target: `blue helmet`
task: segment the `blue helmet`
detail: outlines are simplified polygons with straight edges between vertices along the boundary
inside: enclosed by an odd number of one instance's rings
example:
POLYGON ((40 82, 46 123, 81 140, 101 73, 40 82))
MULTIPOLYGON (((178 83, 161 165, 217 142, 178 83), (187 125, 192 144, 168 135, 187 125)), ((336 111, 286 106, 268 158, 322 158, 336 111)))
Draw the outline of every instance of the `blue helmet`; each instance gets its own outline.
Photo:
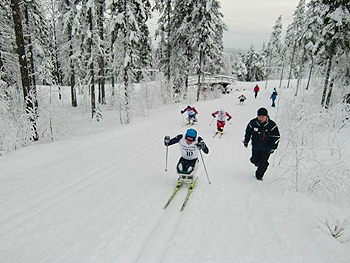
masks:
POLYGON ((188 129, 186 133, 186 134, 185 138, 187 139, 194 140, 192 141, 196 140, 197 135, 197 131, 193 129, 188 129))

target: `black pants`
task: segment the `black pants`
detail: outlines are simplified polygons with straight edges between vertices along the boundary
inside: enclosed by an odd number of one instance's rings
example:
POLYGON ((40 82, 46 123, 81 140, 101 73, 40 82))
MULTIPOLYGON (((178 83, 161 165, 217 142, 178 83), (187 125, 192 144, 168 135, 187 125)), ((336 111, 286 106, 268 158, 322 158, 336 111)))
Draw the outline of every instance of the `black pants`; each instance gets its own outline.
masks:
POLYGON ((252 151, 252 156, 250 159, 251 163, 253 163, 256 167, 257 165, 256 176, 258 179, 262 179, 266 171, 269 164, 268 161, 270 154, 270 152, 268 151, 252 151))
POLYGON ((195 168, 196 162, 198 159, 190 160, 185 159, 182 157, 181 157, 177 165, 177 172, 183 174, 191 174, 192 172, 195 168), (180 171, 179 167, 179 164, 181 164, 182 168, 180 171), (188 169, 191 167, 192 167, 192 169, 188 169))

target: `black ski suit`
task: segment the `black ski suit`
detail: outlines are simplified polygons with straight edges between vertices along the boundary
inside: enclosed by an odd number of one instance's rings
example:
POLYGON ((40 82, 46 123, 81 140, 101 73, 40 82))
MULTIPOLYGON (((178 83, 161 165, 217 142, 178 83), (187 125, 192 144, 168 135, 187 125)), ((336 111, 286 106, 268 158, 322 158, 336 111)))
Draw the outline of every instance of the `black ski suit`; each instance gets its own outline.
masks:
POLYGON ((256 179, 262 179, 266 171, 269 164, 268 161, 270 155, 278 146, 280 135, 278 128, 275 122, 269 119, 268 117, 266 122, 260 123, 257 118, 252 119, 248 124, 246 128, 245 135, 244 143, 246 146, 251 139, 252 141, 252 156, 250 160, 254 165, 258 167, 256 173, 256 179))

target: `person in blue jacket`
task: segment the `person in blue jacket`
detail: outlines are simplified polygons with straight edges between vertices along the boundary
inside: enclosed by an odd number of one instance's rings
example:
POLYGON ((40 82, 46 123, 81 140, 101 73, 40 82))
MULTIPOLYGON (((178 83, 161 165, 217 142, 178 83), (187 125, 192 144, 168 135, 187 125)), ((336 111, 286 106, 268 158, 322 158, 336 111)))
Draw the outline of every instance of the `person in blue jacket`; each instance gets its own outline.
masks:
POLYGON ((270 97, 270 98, 272 101, 272 105, 270 106, 275 107, 275 101, 277 97, 278 94, 275 87, 274 89, 270 97))

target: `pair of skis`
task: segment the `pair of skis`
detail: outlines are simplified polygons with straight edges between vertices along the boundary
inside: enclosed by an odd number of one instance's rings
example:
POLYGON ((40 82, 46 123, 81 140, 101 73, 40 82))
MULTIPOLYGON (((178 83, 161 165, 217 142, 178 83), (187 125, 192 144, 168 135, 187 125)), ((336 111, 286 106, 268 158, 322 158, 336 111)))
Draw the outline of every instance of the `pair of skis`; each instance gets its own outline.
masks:
POLYGON ((219 134, 218 138, 221 138, 224 133, 222 132, 216 131, 214 135, 213 134, 213 138, 217 136, 219 134))
MULTIPOLYGON (((183 211, 192 193, 197 181, 197 177, 193 182, 189 184, 189 188, 188 190, 185 198, 180 209, 180 211, 183 211)), ((182 181, 178 181, 178 183, 175 188, 166 204, 165 203, 164 209, 166 209, 172 201, 174 198, 176 194, 180 189, 182 187, 183 183, 182 181)))

